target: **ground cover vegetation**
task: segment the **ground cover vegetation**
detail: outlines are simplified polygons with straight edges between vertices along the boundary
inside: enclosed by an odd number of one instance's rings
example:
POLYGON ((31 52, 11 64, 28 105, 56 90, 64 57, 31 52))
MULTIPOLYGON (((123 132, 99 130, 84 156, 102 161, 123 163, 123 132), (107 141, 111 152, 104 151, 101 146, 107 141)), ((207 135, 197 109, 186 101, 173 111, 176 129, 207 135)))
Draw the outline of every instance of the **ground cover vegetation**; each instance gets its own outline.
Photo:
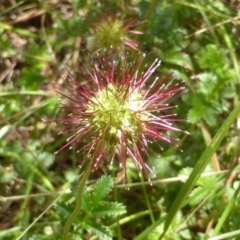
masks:
POLYGON ((240 43, 240 1, 201 0, 151 0, 112 1, 72 0, 60 1, 50 0, 28 1, 0 1, 0 230, 0 239, 21 239, 25 240, 66 239, 152 239, 191 239, 239 239, 240 190, 239 171, 239 121, 240 103, 239 98, 240 70, 239 65, 240 43))

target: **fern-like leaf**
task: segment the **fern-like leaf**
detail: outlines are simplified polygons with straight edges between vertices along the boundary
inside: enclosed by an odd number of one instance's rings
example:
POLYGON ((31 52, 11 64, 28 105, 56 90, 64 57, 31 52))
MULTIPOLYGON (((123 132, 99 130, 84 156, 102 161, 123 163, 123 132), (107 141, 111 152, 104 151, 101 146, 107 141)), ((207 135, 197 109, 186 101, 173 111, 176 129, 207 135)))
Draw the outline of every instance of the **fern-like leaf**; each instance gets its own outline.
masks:
POLYGON ((98 223, 88 220, 88 221, 84 223, 84 227, 87 231, 88 232, 97 236, 99 239, 104 240, 112 240, 113 233, 112 232, 108 227, 103 225, 99 223, 98 223))
POLYGON ((55 204, 55 208, 59 214, 60 217, 62 222, 64 222, 66 220, 73 210, 73 206, 69 204, 62 201, 59 201, 59 202, 55 204))
POLYGON ((113 186, 114 182, 112 177, 108 176, 102 176, 98 182, 96 183, 92 197, 93 205, 98 205, 100 201, 102 201, 107 195, 111 190, 113 186))
POLYGON ((117 216, 126 213, 126 208, 123 204, 115 202, 101 202, 101 204, 95 207, 91 212, 91 216, 94 217, 100 217, 113 216, 117 216))
POLYGON ((85 188, 83 192, 82 201, 82 206, 83 212, 84 210, 87 214, 90 211, 93 205, 92 198, 92 194, 88 192, 86 188, 85 188))

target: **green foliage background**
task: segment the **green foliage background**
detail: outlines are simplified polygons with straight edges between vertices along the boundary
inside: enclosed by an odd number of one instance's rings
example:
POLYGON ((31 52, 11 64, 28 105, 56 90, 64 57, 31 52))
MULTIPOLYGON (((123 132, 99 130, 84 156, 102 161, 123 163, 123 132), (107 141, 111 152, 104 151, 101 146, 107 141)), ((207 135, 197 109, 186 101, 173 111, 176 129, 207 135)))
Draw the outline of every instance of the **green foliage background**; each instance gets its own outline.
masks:
MULTIPOLYGON (((239 239, 240 231, 239 226, 240 202, 239 193, 240 187, 238 175, 239 171, 239 90, 240 74, 239 65, 240 43, 240 1, 201 0, 159 0, 85 1, 81 0, 63 1, 42 0, 36 1, 4 1, 0 3, 0 193, 0 239, 60 239, 63 225, 74 207, 77 182, 82 173, 78 166, 82 162, 83 154, 77 154, 75 146, 53 155, 64 143, 67 136, 58 135, 62 126, 54 124, 43 124, 41 119, 53 119, 61 114, 58 105, 57 83, 63 83, 67 68, 77 77, 79 59, 87 62, 89 50, 89 40, 94 31, 94 22, 98 21, 99 14, 116 14, 120 16, 147 22, 135 28, 143 33, 132 38, 139 42, 139 47, 146 55, 144 63, 148 66, 158 57, 163 63, 154 75, 160 77, 172 72, 175 81, 183 81, 186 87, 184 91, 170 100, 170 104, 179 105, 175 111, 180 119, 189 120, 175 123, 177 127, 190 132, 190 135, 179 134, 179 149, 173 146, 163 145, 163 151, 153 145, 153 149, 160 154, 151 156, 151 164, 157 175, 152 186, 137 174, 132 163, 128 162, 129 191, 122 181, 123 171, 117 174, 118 166, 108 164, 92 174, 83 196, 83 207, 71 230, 73 239, 175 239, 239 239)), ((123 49, 134 59, 137 53, 128 48, 123 49)))

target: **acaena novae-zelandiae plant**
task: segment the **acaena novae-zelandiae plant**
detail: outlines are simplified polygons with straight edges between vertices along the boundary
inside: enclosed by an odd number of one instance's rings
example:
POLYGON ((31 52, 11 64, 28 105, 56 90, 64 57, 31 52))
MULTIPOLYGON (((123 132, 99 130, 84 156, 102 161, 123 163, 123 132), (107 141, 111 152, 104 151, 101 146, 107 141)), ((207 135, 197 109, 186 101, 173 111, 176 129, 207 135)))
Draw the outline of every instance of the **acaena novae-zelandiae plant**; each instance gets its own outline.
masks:
POLYGON ((81 210, 83 189, 89 176, 91 171, 109 162, 117 161, 123 169, 125 173, 125 182, 127 182, 127 158, 131 159, 139 173, 143 171, 147 176, 150 182, 150 177, 149 172, 152 172, 147 163, 152 151, 150 144, 152 142, 156 143, 161 149, 161 141, 176 145, 176 139, 170 136, 169 131, 182 131, 173 125, 173 122, 177 121, 175 114, 165 113, 175 106, 170 106, 165 102, 173 96, 185 88, 178 84, 172 86, 168 86, 168 81, 171 75, 165 77, 161 79, 157 77, 149 81, 151 76, 160 65, 160 61, 157 58, 146 71, 141 72, 143 57, 139 54, 137 59, 129 64, 126 55, 120 55, 118 58, 113 52, 109 54, 98 55, 91 63, 90 68, 83 65, 79 67, 81 78, 81 82, 69 72, 66 83, 61 84, 62 91, 60 93, 67 101, 62 103, 62 108, 69 112, 67 116, 51 120, 45 120, 45 122, 61 122, 69 126, 60 132, 60 134, 71 134, 65 145, 56 152, 57 153, 73 144, 77 144, 78 148, 77 152, 86 152, 84 160, 82 164, 87 163, 87 166, 78 185, 75 209, 68 217, 63 229, 63 240, 69 239, 71 226, 81 210))
POLYGON ((108 56, 107 54, 99 55, 91 62, 90 68, 85 66, 80 66, 79 69, 82 81, 80 81, 69 72, 66 83, 60 84, 63 91, 58 92, 64 97, 66 101, 60 104, 67 112, 71 112, 67 116, 51 120, 45 120, 45 122, 60 122, 67 124, 67 128, 61 131, 59 134, 71 134, 65 145, 60 148, 56 153, 74 144, 80 147, 77 152, 86 152, 84 163, 87 161, 91 162, 91 169, 93 170, 110 162, 117 161, 124 170, 126 183, 127 181, 127 159, 130 157, 139 173, 143 171, 150 181, 149 172, 152 172, 147 163, 149 156, 153 151, 150 146, 153 142, 161 148, 161 141, 177 146, 176 143, 177 139, 171 137, 168 131, 182 131, 172 124, 178 120, 175 114, 165 112, 175 107, 166 103, 167 100, 184 89, 184 87, 178 84, 168 86, 168 80, 172 78, 171 74, 160 79, 157 77, 150 82, 151 76, 160 65, 160 61, 156 59, 149 68, 142 72, 139 72, 145 55, 139 55, 134 62, 128 63, 126 56, 122 55, 118 57, 112 53, 108 56))

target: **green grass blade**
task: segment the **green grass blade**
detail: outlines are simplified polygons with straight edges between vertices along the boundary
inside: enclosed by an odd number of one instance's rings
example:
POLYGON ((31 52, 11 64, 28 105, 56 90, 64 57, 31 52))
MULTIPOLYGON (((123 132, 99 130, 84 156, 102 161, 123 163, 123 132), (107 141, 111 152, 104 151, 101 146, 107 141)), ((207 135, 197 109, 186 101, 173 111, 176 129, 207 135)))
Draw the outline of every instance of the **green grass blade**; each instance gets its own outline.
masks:
POLYGON ((40 96, 44 96, 49 97, 53 96, 48 92, 42 91, 11 91, 13 92, 7 91, 9 92, 0 92, 0 97, 7 97, 17 95, 17 96, 21 95, 25 95, 40 96))
POLYGON ((202 172, 203 172, 208 163, 220 144, 224 137, 227 133, 230 127, 233 123, 237 117, 240 111, 240 102, 238 102, 237 106, 236 106, 222 125, 210 144, 206 149, 200 158, 197 163, 186 182, 185 183, 182 187, 175 200, 171 207, 171 208, 167 216, 164 228, 164 232, 163 233, 160 237, 161 240, 165 234, 179 209, 181 208, 185 200, 195 185, 202 172))
POLYGON ((212 236, 216 236, 224 225, 224 224, 227 220, 231 213, 233 207, 236 202, 240 189, 240 185, 239 185, 230 201, 228 203, 221 216, 218 220, 218 222, 213 232, 212 236))
MULTIPOLYGON (((235 230, 237 231, 234 231, 222 234, 214 237, 208 238, 208 240, 215 240, 228 239, 232 239, 231 237, 239 236, 240 234, 240 230, 235 230)), ((235 238, 233 239, 238 239, 236 238, 235 238)))

